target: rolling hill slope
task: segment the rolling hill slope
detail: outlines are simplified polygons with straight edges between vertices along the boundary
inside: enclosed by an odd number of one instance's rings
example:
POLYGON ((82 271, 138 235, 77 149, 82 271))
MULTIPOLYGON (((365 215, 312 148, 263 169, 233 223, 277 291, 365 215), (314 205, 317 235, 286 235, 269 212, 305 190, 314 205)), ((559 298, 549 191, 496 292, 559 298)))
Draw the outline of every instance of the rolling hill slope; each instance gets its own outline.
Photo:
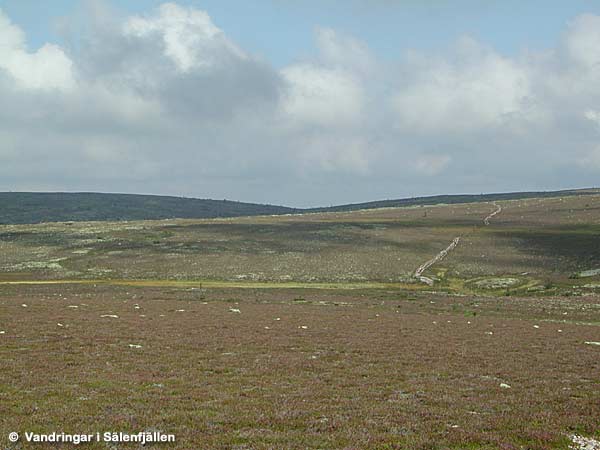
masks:
POLYGON ((378 208, 401 207, 441 204, 455 204, 466 203, 489 202, 507 200, 516 200, 532 198, 546 198, 582 195, 591 195, 600 193, 600 189, 592 188, 587 189, 564 190, 554 191, 542 191, 478 194, 439 195, 386 200, 349 204, 318 208, 313 208, 306 211, 315 212, 343 212, 378 208))
POLYGON ((164 196, 127 194, 85 193, 48 193, 0 192, 0 224, 20 224, 50 222, 81 221, 106 221, 181 218, 209 218, 288 214, 293 213, 338 212, 391 207, 401 207, 440 204, 452 204, 535 198, 598 194, 600 189, 582 189, 576 190, 533 192, 523 192, 471 195, 443 195, 376 201, 371 202, 305 209, 231 201, 164 196))
POLYGON ((18 224, 48 222, 75 221, 133 220, 179 218, 208 218, 279 214, 292 213, 295 209, 278 206, 247 203, 223 200, 215 200, 162 196, 123 194, 83 193, 0 193, 0 224, 18 224))

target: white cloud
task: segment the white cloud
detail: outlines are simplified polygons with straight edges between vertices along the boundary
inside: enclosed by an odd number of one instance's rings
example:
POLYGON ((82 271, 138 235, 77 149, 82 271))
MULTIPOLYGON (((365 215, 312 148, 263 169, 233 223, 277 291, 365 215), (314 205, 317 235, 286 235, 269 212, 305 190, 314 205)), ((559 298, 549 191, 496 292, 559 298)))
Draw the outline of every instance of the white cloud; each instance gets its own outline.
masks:
POLYGON ((579 66, 579 70, 583 68, 600 72, 600 16, 589 14, 584 14, 570 22, 564 41, 564 45, 571 60, 579 66))
POLYGON ((600 127, 600 112, 597 111, 592 109, 588 109, 590 110, 585 111, 584 116, 585 118, 594 123, 598 126, 600 127))
POLYGON ((225 62, 228 57, 246 59, 246 55, 236 45, 231 42, 219 28, 215 26, 206 12, 191 8, 185 8, 173 3, 165 3, 159 7, 157 14, 146 17, 135 16, 129 19, 124 26, 124 35, 142 38, 158 37, 163 42, 165 55, 170 58, 181 72, 188 72, 194 69, 205 68, 210 68, 225 62))
POLYGON ((283 101, 283 111, 294 120, 314 125, 332 126, 352 124, 360 120, 364 101, 364 94, 359 81, 349 73, 338 69, 332 69, 311 64, 299 64, 284 68, 281 73, 288 84, 288 88, 283 101))
POLYGON ((398 126, 405 130, 427 132, 460 133, 500 125, 512 115, 523 110, 531 93, 530 82, 527 71, 512 60, 503 57, 465 37, 458 45, 454 55, 449 58, 413 57, 406 70, 410 75, 408 80, 400 80, 400 86, 392 99, 393 108, 397 114, 398 126))
POLYGON ((5 71, 16 81, 19 87, 27 89, 68 89, 74 86, 75 82, 72 70, 72 63, 62 49, 55 45, 47 44, 32 53, 27 52, 25 42, 25 36, 21 29, 11 23, 8 17, 0 10, 0 71, 5 71))
POLYGON ((0 189, 18 189, 33 186, 51 186, 55 189, 139 191, 296 204, 321 204, 409 194, 561 187, 594 183, 600 171, 598 143, 600 92, 598 65, 600 58, 600 16, 584 15, 571 21, 556 49, 508 56, 470 38, 462 38, 446 52, 412 51, 392 62, 379 60, 363 41, 329 28, 316 28, 316 54, 279 69, 245 50, 216 26, 206 11, 168 3, 149 13, 122 19, 101 8, 95 26, 85 27, 85 37, 74 46, 45 45, 33 51, 27 50, 25 34, 0 11, 0 189))
POLYGON ((341 34, 330 28, 321 27, 316 30, 317 47, 320 53, 319 56, 322 63, 328 66, 351 70, 356 74, 365 76, 372 75, 378 64, 365 43, 353 37, 341 34))

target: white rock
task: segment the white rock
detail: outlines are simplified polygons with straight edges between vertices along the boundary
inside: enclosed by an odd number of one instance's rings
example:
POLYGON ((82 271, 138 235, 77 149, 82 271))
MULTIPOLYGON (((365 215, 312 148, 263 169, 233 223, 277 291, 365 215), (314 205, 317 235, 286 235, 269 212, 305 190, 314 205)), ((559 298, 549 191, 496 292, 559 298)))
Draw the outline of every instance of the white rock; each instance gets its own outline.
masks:
POLYGON ((230 307, 229 312, 236 313, 241 313, 241 311, 239 309, 235 308, 231 308, 230 307))
POLYGON ((571 440, 575 445, 570 447, 571 449, 580 450, 596 450, 600 449, 600 441, 594 439, 576 435, 570 436, 571 440))
POLYGON ((118 315, 104 314, 106 315, 102 315, 99 317, 104 318, 119 318, 119 316, 118 315))
POLYGON ((511 388, 511 386, 505 383, 500 383, 500 387, 503 388, 507 389, 511 388))
POLYGON ((585 344, 589 345, 593 345, 600 346, 600 342, 594 341, 586 341, 585 344))
POLYGON ((537 325, 533 325, 534 328, 538 329, 541 328, 537 325))
POLYGON ((57 326, 62 327, 63 327, 65 326, 61 323, 57 323, 57 326))
POLYGON ((137 349, 142 348, 142 346, 137 344, 129 344, 130 349, 131 348, 135 348, 137 349))
POLYGON ((25 304, 20 305, 25 308, 28 307, 28 306, 29 305, 25 304))
POLYGON ((303 326, 299 326, 298 328, 303 329, 308 329, 308 326, 302 325, 303 326))

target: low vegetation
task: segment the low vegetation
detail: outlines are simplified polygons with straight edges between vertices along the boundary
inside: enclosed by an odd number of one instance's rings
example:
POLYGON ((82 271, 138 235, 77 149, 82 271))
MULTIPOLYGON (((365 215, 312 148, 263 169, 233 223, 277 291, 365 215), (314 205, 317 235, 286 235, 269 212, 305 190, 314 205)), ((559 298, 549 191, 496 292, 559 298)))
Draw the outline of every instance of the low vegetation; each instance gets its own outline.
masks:
MULTIPOLYGON (((496 200, 503 210, 484 224, 484 219, 497 208, 484 202, 258 217, 0 225, 0 439, 4 449, 27 448, 26 444, 6 442, 8 431, 66 432, 157 431, 176 434, 176 449, 204 448, 559 449, 600 440, 600 249, 597 237, 600 232, 599 195, 496 200), (414 277, 416 269, 448 246, 458 236, 461 240, 446 256, 424 270, 431 286, 414 277)), ((86 448, 107 448, 104 444, 89 444, 86 448)))

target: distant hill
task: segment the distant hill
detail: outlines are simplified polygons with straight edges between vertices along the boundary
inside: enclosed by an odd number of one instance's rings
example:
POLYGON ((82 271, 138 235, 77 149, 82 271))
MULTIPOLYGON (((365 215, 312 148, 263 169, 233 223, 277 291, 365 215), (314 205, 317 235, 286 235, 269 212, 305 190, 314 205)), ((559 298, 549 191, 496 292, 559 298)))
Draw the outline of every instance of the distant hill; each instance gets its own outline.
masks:
POLYGON ((18 224, 48 222, 81 221, 110 221, 178 218, 208 218, 297 213, 296 209, 278 206, 247 203, 223 200, 214 200, 161 196, 126 194, 80 193, 23 193, 0 193, 0 224, 18 224))
POLYGON ((453 204, 464 203, 485 202, 534 198, 556 197, 582 195, 587 195, 600 194, 600 189, 592 189, 565 190, 557 191, 520 192, 485 194, 475 194, 441 195, 377 201, 317 208, 312 208, 304 212, 340 212, 379 208, 400 207, 442 204, 453 204))
POLYGON ((582 189, 545 192, 522 192, 474 195, 444 195, 377 201, 328 207, 304 209, 222 200, 199 199, 178 197, 128 194, 82 193, 38 193, 8 192, 0 193, 0 224, 19 224, 49 222, 143 220, 150 219, 185 218, 210 218, 264 215, 275 215, 311 212, 338 212, 377 208, 428 205, 444 203, 448 204, 546 197, 600 194, 600 189, 582 189))

